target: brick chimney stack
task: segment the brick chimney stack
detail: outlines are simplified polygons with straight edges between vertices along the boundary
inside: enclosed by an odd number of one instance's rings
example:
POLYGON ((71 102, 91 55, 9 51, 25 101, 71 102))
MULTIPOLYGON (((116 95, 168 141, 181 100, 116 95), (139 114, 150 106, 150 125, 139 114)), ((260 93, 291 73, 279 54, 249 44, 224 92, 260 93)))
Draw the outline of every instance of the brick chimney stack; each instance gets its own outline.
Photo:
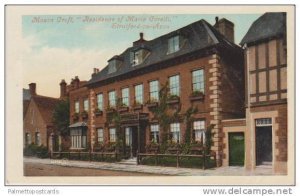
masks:
POLYGON ((36 92, 36 83, 30 83, 29 86, 29 88, 31 96, 33 96, 37 95, 36 92))
POLYGON ((74 83, 74 85, 76 89, 80 87, 79 86, 80 81, 78 77, 79 76, 75 76, 74 83))
POLYGON ((225 37, 230 41, 234 43, 234 24, 230 21, 224 18, 223 18, 219 20, 218 16, 217 18, 216 16, 215 21, 214 27, 225 37))
POLYGON ((62 99, 66 97, 67 95, 67 84, 64 79, 60 82, 60 98, 62 99))

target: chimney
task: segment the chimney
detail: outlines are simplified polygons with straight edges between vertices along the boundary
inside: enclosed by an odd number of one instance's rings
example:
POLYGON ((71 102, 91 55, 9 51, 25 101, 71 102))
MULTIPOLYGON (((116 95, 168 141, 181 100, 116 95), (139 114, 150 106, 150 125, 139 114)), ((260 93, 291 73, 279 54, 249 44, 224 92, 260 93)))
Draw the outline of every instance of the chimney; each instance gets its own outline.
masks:
POLYGON ((214 27, 226 38, 230 41, 234 43, 234 24, 230 21, 225 18, 223 18, 219 20, 219 18, 217 17, 215 17, 215 22, 214 27))
POLYGON ((79 88, 79 85, 80 81, 78 77, 79 76, 75 76, 74 83, 75 88, 79 88))
POLYGON ((29 86, 29 88, 31 96, 33 96, 37 95, 36 92, 36 83, 30 83, 29 86))
POLYGON ((133 41, 133 46, 137 46, 145 42, 147 40, 144 40, 144 34, 145 33, 141 32, 140 32, 139 36, 140 34, 140 39, 134 42, 133 41))
POLYGON ((66 97, 67 95, 67 84, 64 79, 60 82, 60 97, 61 99, 66 97))

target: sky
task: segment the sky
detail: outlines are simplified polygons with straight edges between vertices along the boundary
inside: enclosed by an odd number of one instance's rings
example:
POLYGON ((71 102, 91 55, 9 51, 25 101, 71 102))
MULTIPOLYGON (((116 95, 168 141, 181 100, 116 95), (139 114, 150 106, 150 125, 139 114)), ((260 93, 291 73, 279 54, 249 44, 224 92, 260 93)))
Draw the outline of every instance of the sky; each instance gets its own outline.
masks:
POLYGON ((22 21, 22 43, 19 44, 22 48, 23 88, 28 88, 28 84, 34 82, 37 84, 37 93, 44 96, 59 97, 60 92, 59 83, 64 78, 69 85, 72 78, 78 76, 80 80, 89 80, 94 68, 102 69, 107 65, 107 61, 113 56, 122 53, 126 48, 131 47, 133 42, 139 39, 139 33, 143 31, 145 40, 150 40, 185 26, 197 21, 203 19, 213 25, 215 22, 215 17, 225 18, 231 21, 235 24, 235 41, 237 45, 246 33, 251 25, 261 14, 222 14, 189 15, 185 14, 175 15, 73 15, 31 15, 23 16, 22 21))

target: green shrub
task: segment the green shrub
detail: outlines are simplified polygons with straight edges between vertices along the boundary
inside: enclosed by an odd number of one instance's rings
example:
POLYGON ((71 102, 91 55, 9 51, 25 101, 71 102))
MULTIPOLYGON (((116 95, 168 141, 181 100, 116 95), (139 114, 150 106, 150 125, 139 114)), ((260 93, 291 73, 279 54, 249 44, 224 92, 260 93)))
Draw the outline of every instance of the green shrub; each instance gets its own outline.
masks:
POLYGON ((45 158, 49 157, 48 151, 47 147, 46 147, 42 145, 43 146, 39 146, 33 143, 29 145, 24 148, 23 152, 24 156, 33 156, 41 158, 45 158))

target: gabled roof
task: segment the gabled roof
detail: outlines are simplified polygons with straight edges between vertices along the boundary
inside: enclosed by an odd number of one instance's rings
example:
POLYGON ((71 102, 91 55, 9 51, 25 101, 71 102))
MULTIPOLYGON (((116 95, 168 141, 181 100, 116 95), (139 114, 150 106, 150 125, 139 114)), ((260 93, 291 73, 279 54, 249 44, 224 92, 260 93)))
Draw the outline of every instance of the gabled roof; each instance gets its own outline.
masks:
POLYGON ((47 125, 52 125, 52 118, 54 110, 56 106, 59 102, 60 100, 56 98, 46 97, 47 96, 42 96, 36 95, 38 96, 32 96, 31 100, 34 101, 41 115, 41 116, 47 125))
POLYGON ((149 66, 181 56, 190 53, 203 49, 212 47, 216 46, 220 44, 225 45, 229 48, 236 49, 240 49, 240 47, 229 41, 207 22, 204 20, 200 20, 189 25, 174 31, 152 40, 148 41, 144 41, 139 45, 127 48, 123 53, 119 55, 123 60, 117 71, 109 74, 108 71, 108 65, 104 68, 98 73, 93 75, 90 81, 88 81, 87 85, 106 80, 107 79, 116 77, 149 66), (136 49, 136 47, 141 47, 141 46, 146 48, 150 51, 150 55, 140 64, 132 67, 132 62, 130 62, 130 53, 136 49), (171 54, 167 54, 168 48, 168 39, 175 35, 181 35, 185 38, 185 42, 179 51, 171 54))
POLYGON ((255 21, 253 23, 246 34, 242 40, 240 44, 243 45, 246 43, 248 44, 266 39, 272 38, 280 35, 284 35, 286 32, 286 13, 282 12, 276 12, 272 13, 266 13, 264 14, 255 21))

